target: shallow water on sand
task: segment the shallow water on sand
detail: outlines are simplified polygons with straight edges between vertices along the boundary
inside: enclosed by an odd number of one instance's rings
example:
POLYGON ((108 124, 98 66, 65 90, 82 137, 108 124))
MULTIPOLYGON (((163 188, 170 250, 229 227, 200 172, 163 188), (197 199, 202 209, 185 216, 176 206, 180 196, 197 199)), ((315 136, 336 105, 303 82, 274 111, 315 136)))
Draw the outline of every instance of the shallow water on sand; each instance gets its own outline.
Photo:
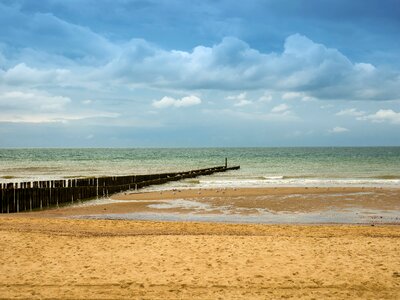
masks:
POLYGON ((316 189, 310 190, 297 188, 298 191, 290 189, 263 189, 241 190, 237 191, 224 189, 220 190, 203 190, 204 194, 199 190, 177 191, 145 193, 124 193, 116 196, 116 199, 124 200, 123 206, 117 205, 106 208, 98 214, 94 214, 87 210, 79 216, 73 216, 78 218, 101 219, 169 221, 215 222, 236 223, 294 224, 318 224, 322 223, 335 224, 400 224, 400 207, 399 190, 395 189, 390 190, 372 189, 366 191, 362 189, 343 190, 316 189))
POLYGON ((309 213, 272 213, 265 211, 255 214, 248 215, 236 214, 227 214, 183 213, 167 213, 163 212, 157 213, 143 212, 119 214, 111 214, 91 215, 79 216, 75 218, 92 219, 125 220, 167 221, 211 222, 234 223, 269 224, 377 224, 381 223, 400 224, 400 218, 398 212, 388 211, 370 210, 360 209, 342 211, 328 211, 309 213))

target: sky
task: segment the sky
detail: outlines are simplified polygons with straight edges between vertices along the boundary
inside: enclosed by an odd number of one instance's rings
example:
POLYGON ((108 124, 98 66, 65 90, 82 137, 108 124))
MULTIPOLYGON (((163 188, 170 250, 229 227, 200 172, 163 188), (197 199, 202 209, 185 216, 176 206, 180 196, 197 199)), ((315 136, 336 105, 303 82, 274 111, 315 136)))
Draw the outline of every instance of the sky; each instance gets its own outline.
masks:
POLYGON ((250 147, 309 146, 400 146, 400 4, 398 0, 251 0, 244 1, 224 0, 68 0, 0 0, 0 147, 250 147))

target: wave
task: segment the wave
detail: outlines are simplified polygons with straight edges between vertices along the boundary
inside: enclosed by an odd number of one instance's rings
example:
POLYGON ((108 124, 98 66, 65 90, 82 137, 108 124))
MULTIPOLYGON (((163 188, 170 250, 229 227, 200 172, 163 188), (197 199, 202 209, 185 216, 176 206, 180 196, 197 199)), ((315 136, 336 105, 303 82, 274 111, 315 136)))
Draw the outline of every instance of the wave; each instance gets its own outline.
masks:
POLYGON ((320 176, 314 175, 284 175, 282 176, 263 176, 257 179, 277 180, 292 179, 311 179, 332 180, 362 180, 371 179, 392 180, 396 180, 400 179, 400 175, 385 175, 367 176, 363 176, 345 177, 338 175, 324 175, 320 176))
POLYGON ((273 176, 263 176, 257 179, 275 180, 293 179, 305 179, 316 178, 314 179, 320 178, 324 178, 320 176, 310 175, 277 175, 273 176))
POLYGON ((261 177, 260 178, 260 179, 275 180, 279 180, 284 179, 285 176, 263 176, 261 177))
POLYGON ((291 175, 289 176, 282 176, 283 178, 281 179, 301 179, 316 178, 320 178, 320 177, 313 175, 291 175))

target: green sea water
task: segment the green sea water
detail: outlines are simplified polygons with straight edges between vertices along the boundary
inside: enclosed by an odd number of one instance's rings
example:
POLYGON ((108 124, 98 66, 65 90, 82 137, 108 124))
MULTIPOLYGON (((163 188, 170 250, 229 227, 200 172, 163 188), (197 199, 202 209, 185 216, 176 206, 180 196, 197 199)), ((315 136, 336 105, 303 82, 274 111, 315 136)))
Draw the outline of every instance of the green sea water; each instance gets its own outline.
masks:
POLYGON ((226 156, 230 165, 241 165, 241 170, 217 174, 197 180, 171 183, 180 186, 191 186, 195 185, 207 187, 228 186, 317 186, 321 185, 364 186, 400 186, 400 147, 341 147, 325 148, 187 148, 165 149, 30 149, 0 149, 0 182, 11 182, 115 175, 144 174, 195 169, 211 166, 223 165, 226 156))

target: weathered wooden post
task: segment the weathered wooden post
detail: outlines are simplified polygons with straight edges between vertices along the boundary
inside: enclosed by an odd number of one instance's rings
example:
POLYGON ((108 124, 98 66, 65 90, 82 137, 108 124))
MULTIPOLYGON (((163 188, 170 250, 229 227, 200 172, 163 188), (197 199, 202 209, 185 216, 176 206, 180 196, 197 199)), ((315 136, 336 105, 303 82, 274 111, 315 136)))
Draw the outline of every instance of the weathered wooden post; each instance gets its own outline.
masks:
POLYGON ((1 209, 1 213, 5 212, 3 210, 3 185, 4 184, 0 183, 0 199, 1 209))
POLYGON ((38 201, 43 203, 43 197, 42 193, 44 186, 44 182, 42 181, 38 181, 38 201))
POLYGON ((7 209, 7 213, 10 213, 10 200, 9 193, 11 186, 11 184, 7 184, 6 187, 6 193, 7 209))

